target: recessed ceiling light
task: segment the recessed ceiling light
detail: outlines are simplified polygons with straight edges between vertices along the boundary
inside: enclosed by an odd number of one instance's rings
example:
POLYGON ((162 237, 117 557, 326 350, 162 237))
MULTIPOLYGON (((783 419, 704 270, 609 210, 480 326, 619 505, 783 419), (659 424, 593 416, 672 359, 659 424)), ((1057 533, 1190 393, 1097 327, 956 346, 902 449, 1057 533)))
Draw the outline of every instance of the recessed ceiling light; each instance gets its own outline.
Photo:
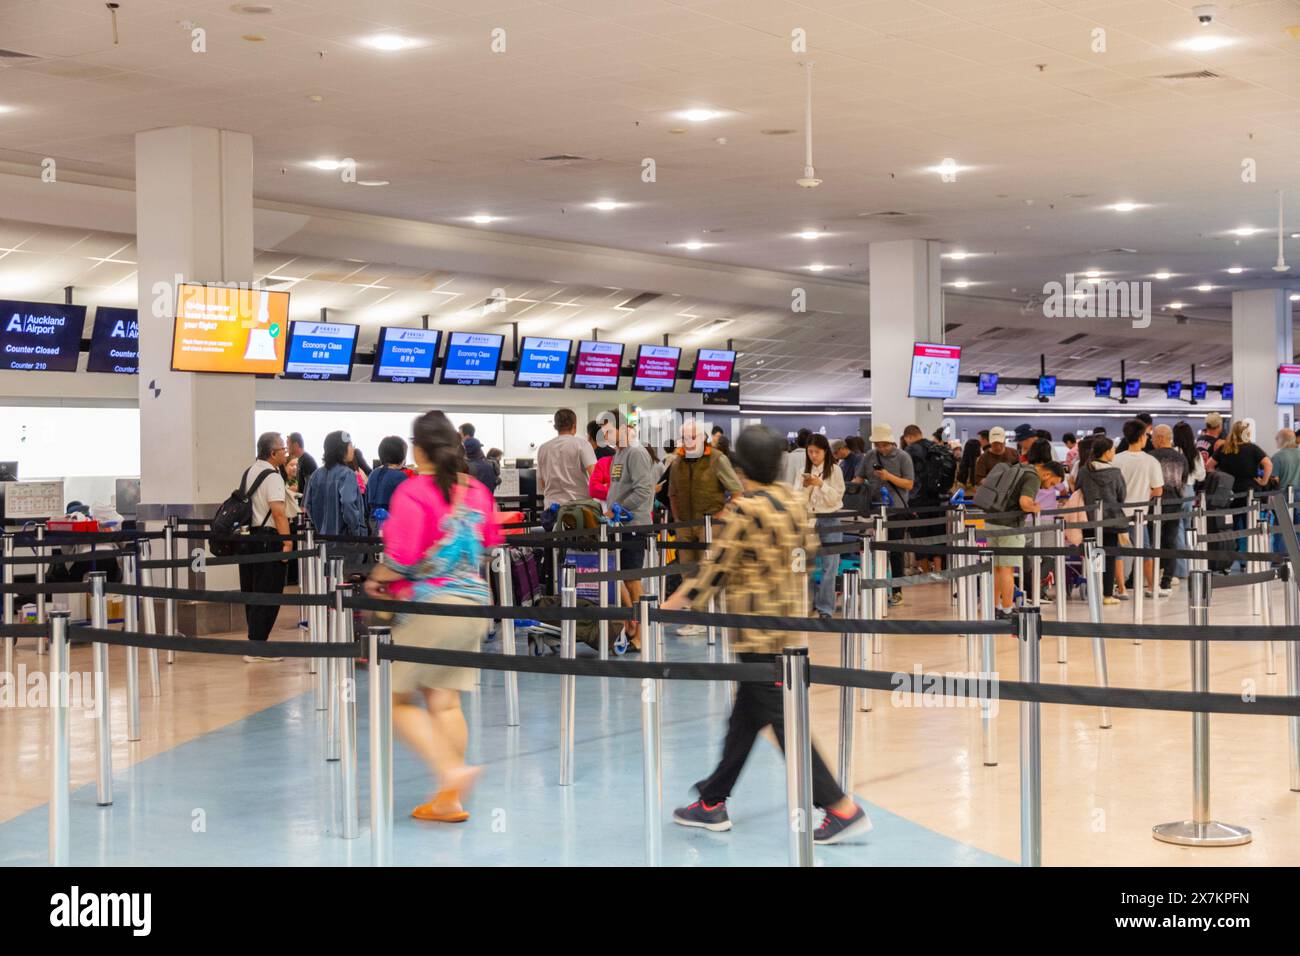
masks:
POLYGON ((1184 49, 1196 52, 1207 52, 1222 48, 1232 44, 1234 40, 1228 37, 1208 35, 1192 37, 1182 42, 1180 46, 1184 49))
POLYGON ((343 167, 343 163, 339 161, 330 159, 320 159, 307 164, 321 171, 335 171, 343 167))
POLYGON ((245 34, 240 38, 249 42, 262 42, 266 40, 265 36, 256 34, 245 34))
POLYGON ((1228 273, 1236 275, 1244 273, 1243 267, 1231 267, 1227 269, 1228 273))
POLYGON ((363 186, 369 186, 373 187, 390 185, 390 181, 384 180, 359 180, 356 184, 363 186))
POLYGON ((1300 301, 1300 294, 1292 294, 1288 297, 1290 301, 1300 301))
POLYGON ((1207 283, 1202 283, 1196 287, 1197 292, 1205 293, 1212 292, 1213 286, 1207 283))
POLYGON ((237 13, 256 15, 268 14, 273 12, 273 7, 268 4, 240 3, 232 5, 231 10, 237 13))
POLYGON ((323 95, 317 94, 312 94, 307 96, 310 101, 318 103, 323 102, 325 98, 323 95))
POLYGON ((1119 202, 1110 205, 1108 208, 1116 212, 1125 213, 1133 211, 1140 207, 1139 204, 1131 202, 1119 202))
POLYGON ((950 158, 946 158, 938 164, 927 168, 926 171, 938 174, 946 179, 950 178, 954 179, 958 173, 970 170, 972 167, 959 165, 957 161, 950 158))
POLYGON ((479 225, 485 225, 494 222, 499 217, 494 217, 488 214, 477 214, 466 218, 468 219, 466 220, 479 225))
POLYGON ((422 41, 413 38, 391 33, 384 33, 361 38, 358 42, 362 45, 378 51, 387 52, 398 52, 424 45, 422 41))
POLYGON ((1181 309, 1184 307, 1184 303, 1180 301, 1176 301, 1168 303, 1168 308, 1176 309, 1181 309))
POLYGON ((1100 270, 1088 270, 1085 274, 1087 278, 1091 279, 1095 279, 1100 278, 1101 274, 1100 270))
POLYGON ((691 251, 696 251, 703 248, 706 244, 697 240, 693 240, 682 243, 681 246, 684 248, 691 251))
POLYGON ((1235 229, 1231 230, 1232 234, 1241 237, 1250 237, 1262 230, 1252 227, 1240 227, 1235 229))
POLYGON ((824 271, 827 267, 823 264, 819 263, 815 263, 808 266, 809 271, 816 272, 818 273, 824 271))
POLYGON ((11 106, 0 104, 0 114, 12 112, 15 108, 11 106))
POLYGON ((952 283, 953 287, 960 289, 965 289, 971 284, 968 280, 962 279, 960 280, 956 280, 952 283))
POLYGON ((821 238, 824 234, 817 230, 813 230, 803 230, 797 234, 799 238, 806 240, 815 240, 821 238))
POLYGON ((599 200, 591 204, 593 208, 602 211, 612 211, 616 209, 621 205, 617 202, 612 200, 599 200))
POLYGON ((955 252, 943 253, 941 257, 944 257, 959 261, 969 257, 970 253, 963 251, 953 251, 955 252))
POLYGON ((696 123, 705 122, 715 119, 724 115, 722 112, 705 108, 693 108, 681 111, 677 115, 682 119, 696 123))
POLYGON ((760 131, 762 135, 776 136, 789 135, 798 131, 794 129, 780 128, 761 129, 760 131))
POLYGON ((1165 271, 1161 271, 1154 274, 1154 278, 1158 280, 1167 280, 1171 277, 1171 273, 1165 271))

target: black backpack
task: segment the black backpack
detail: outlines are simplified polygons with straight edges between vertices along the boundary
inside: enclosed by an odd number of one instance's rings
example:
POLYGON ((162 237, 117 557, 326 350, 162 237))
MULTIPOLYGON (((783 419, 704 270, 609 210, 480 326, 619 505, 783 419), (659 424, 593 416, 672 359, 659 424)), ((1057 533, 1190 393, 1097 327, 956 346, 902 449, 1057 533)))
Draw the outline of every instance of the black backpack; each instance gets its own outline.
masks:
POLYGON ((943 501, 954 485, 958 461, 948 448, 938 443, 925 440, 922 455, 914 459, 914 463, 919 469, 919 473, 916 477, 918 493, 913 495, 913 500, 928 503, 937 503, 943 501))
POLYGON ((1208 473, 1204 483, 1204 490, 1206 507, 1212 509, 1220 509, 1227 508, 1231 505, 1234 495, 1234 477, 1226 472, 1216 470, 1208 473))
POLYGON ((240 542, 231 539, 240 534, 246 534, 251 527, 253 518, 252 497, 266 478, 273 473, 274 469, 266 469, 255 479, 251 487, 245 489, 250 466, 241 479, 240 486, 219 506, 212 520, 211 529, 214 539, 209 542, 209 549, 214 556, 222 557, 235 555, 241 551, 240 542))

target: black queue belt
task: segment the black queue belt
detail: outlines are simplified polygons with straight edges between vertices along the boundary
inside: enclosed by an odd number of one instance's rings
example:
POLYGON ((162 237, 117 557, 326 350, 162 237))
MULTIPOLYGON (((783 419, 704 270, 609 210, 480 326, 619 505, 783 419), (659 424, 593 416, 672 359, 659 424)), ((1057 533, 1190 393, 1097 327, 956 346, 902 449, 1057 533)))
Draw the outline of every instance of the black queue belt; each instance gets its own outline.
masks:
POLYGON ((48 532, 41 540, 31 533, 18 533, 13 536, 15 548, 29 548, 71 545, 90 545, 129 542, 134 542, 141 539, 162 539, 165 532, 127 531, 115 532, 48 532))
POLYGON ((84 563, 88 562, 117 560, 125 556, 133 555, 135 551, 125 550, 94 550, 80 554, 65 554, 38 556, 29 556, 9 558, 0 557, 0 566, 8 565, 19 566, 84 563))
MULTIPOLYGON (((1207 713, 1242 714, 1261 716, 1300 716, 1300 698, 1265 695, 1246 701, 1240 694, 1150 690, 1145 689, 1051 684, 1001 680, 984 684, 981 692, 975 680, 944 681, 935 688, 945 695, 984 699, 993 696, 1000 700, 1067 705, 1207 713)), ((813 665, 809 667, 810 683, 919 694, 923 692, 922 682, 914 682, 911 674, 813 665)))
MULTIPOLYGON (((292 593, 287 594, 234 591, 215 591, 136 585, 121 583, 105 583, 104 588, 106 593, 147 598, 258 606, 317 606, 333 608, 336 601, 332 595, 324 594, 292 593)), ((88 589, 88 585, 82 584, 82 590, 88 589)))
MULTIPOLYGON (((202 561, 203 567, 215 567, 236 565, 269 563, 315 557, 319 555, 315 549, 303 549, 290 551, 273 551, 260 553, 219 557, 203 556, 202 561)), ((190 557, 174 559, 157 559, 138 562, 138 568, 143 569, 188 568, 194 559, 190 557)))
POLYGON ((530 656, 434 649, 395 644, 379 646, 379 658, 390 661, 508 671, 596 677, 612 677, 632 679, 651 679, 756 682, 779 681, 780 663, 749 663, 733 664, 668 662, 656 663, 624 660, 604 661, 594 658, 534 657, 530 656))
MULTIPOLYGON (((327 557, 353 554, 374 555, 380 555, 384 553, 383 545, 361 544, 356 545, 336 544, 334 545, 327 545, 326 552, 327 557)), ((316 554, 316 551, 308 551, 307 554, 316 554)))
POLYGON ((862 543, 860 539, 851 541, 822 545, 817 548, 817 555, 852 554, 856 554, 861 552, 862 548, 862 543))
POLYGON ((923 518, 886 519, 883 525, 887 528, 900 528, 923 527, 946 524, 949 519, 947 515, 939 515, 933 517, 923 518))
POLYGON ((1211 587, 1215 590, 1271 582, 1278 579, 1277 568, 1259 572, 1225 575, 1215 579, 1211 587))
POLYGON ((271 656, 305 658, 359 658, 364 652, 359 641, 338 643, 329 642, 249 641, 245 639, 202 638, 173 635, 157 635, 140 632, 99 629, 73 625, 68 630, 70 640, 73 645, 98 643, 182 652, 243 656, 255 650, 259 656, 271 656))
POLYGON ((840 634, 847 633, 929 635, 970 634, 1012 634, 1011 623, 1004 620, 990 621, 870 620, 837 618, 823 619, 733 614, 705 614, 689 611, 673 611, 652 607, 649 612, 651 621, 677 625, 697 624, 740 629, 840 634))
POLYGON ((318 542, 333 542, 347 544, 369 544, 374 545, 383 543, 383 538, 380 536, 366 536, 332 535, 318 533, 314 535, 314 540, 318 542))
POLYGON ((860 589, 869 589, 900 588, 935 584, 984 573, 992 570, 992 562, 982 562, 959 567, 948 568, 937 572, 929 572, 893 578, 868 578, 859 580, 860 589))
POLYGON ((1102 550, 1109 557, 1125 557, 1197 560, 1210 559, 1227 561, 1230 556, 1234 560, 1283 564, 1289 561, 1287 555, 1270 552, 1246 552, 1224 551, 1215 553, 1201 550, 1136 548, 1128 547, 1108 547, 1102 550))
POLYGON ((33 581, 0 584, 0 594, 67 594, 90 593, 90 584, 86 582, 55 582, 37 583, 33 581))
POLYGON ((690 528, 704 528, 703 518, 689 521, 677 521, 658 524, 634 525, 623 525, 611 527, 611 531, 616 531, 628 533, 650 533, 669 530, 680 530, 690 528))
POLYGON ((1268 533, 1270 529, 1265 526, 1256 526, 1258 527, 1239 530, 1231 530, 1209 533, 1198 536, 1198 541, 1205 542, 1211 542, 1231 540, 1268 533))
POLYGON ((635 610, 629 607, 543 607, 451 604, 431 602, 377 599, 361 595, 344 597, 344 607, 352 609, 404 614, 467 618, 533 620, 544 622, 581 621, 630 621, 635 619, 635 610))
POLYGON ((49 636, 49 626, 40 624, 0 624, 0 639, 45 638, 49 636))
POLYGON ((1062 622, 1043 618, 1040 630, 1042 636, 1088 637, 1112 639, 1130 639, 1181 641, 1195 640, 1244 642, 1265 641, 1300 641, 1300 630, 1282 625, 1215 625, 1201 626, 1109 623, 1101 625, 1084 622, 1062 622))
POLYGON ((669 565, 650 568, 613 570, 602 572, 587 572, 580 569, 577 574, 578 584, 617 581, 627 581, 692 573, 700 567, 700 563, 675 563, 669 565))

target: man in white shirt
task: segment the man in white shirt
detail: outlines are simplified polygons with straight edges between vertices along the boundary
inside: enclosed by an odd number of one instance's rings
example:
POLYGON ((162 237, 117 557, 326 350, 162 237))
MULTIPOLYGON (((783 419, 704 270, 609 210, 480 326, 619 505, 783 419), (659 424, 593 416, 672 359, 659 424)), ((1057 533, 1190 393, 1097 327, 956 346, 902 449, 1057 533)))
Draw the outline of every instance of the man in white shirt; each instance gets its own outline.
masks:
POLYGON ((573 501, 590 497, 588 481, 596 463, 596 455, 590 443, 576 434, 577 416, 572 409, 562 408, 555 413, 553 424, 558 436, 540 445, 537 454, 537 473, 538 491, 543 497, 543 508, 547 509, 553 504, 563 505, 573 501))
MULTIPOLYGON (((260 435, 257 442, 257 459, 245 472, 241 480, 241 488, 250 495, 252 515, 251 540, 244 549, 244 553, 265 553, 292 550, 292 541, 278 539, 275 535, 287 537, 290 531, 286 510, 286 487, 280 470, 287 460, 286 444, 279 433, 270 432, 260 435)), ((239 565, 240 590, 246 593, 282 594, 288 565, 282 560, 262 563, 239 565)), ((278 617, 279 607, 246 605, 245 610, 248 640, 260 643, 267 641, 278 617)), ((257 655, 246 655, 245 662, 275 662, 283 659, 257 655)))
MULTIPOLYGON (((1131 519, 1137 512, 1148 510, 1148 503, 1162 494, 1164 478, 1159 460, 1145 451, 1150 438, 1147 423, 1135 419, 1125 423, 1122 433, 1127 444, 1126 450, 1116 455, 1113 462, 1123 475, 1126 486, 1126 501, 1125 514, 1131 519)), ((1143 563, 1147 590, 1152 588, 1153 559, 1146 559, 1143 563)), ((1146 540, 1140 539, 1135 530, 1133 536, 1133 546, 1140 548, 1147 546, 1146 540)), ((1134 587, 1142 586, 1135 579, 1134 587)))

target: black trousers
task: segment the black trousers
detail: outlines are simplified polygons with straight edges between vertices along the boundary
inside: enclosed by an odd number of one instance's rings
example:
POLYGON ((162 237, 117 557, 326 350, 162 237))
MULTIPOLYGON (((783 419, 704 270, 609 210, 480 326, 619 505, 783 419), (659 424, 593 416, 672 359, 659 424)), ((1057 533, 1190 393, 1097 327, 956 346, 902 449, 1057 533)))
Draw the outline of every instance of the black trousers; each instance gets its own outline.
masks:
MULTIPOLYGON (((900 578, 904 576, 904 553, 899 550, 892 550, 887 553, 891 578, 900 578)), ((885 541, 901 541, 905 539, 907 528, 885 527, 885 541)), ((892 593, 897 594, 901 593, 901 588, 893 587, 892 593)))
MULTIPOLYGON (((743 683, 739 684, 724 743, 722 757, 714 773, 694 786, 703 801, 710 804, 722 801, 729 797, 753 747, 758 734, 767 726, 771 726, 784 752, 784 718, 781 683, 743 683)), ((813 801, 815 806, 823 809, 839 801, 845 796, 814 745, 812 749, 813 801)), ((741 652, 738 656, 742 663, 766 663, 778 661, 777 655, 741 652)))
MULTIPOLYGON (((264 563, 239 565, 240 590, 245 593, 283 594, 288 564, 282 561, 264 563)), ((249 640, 263 642, 267 640, 279 614, 280 607, 246 605, 245 612, 249 640)))

